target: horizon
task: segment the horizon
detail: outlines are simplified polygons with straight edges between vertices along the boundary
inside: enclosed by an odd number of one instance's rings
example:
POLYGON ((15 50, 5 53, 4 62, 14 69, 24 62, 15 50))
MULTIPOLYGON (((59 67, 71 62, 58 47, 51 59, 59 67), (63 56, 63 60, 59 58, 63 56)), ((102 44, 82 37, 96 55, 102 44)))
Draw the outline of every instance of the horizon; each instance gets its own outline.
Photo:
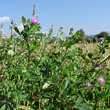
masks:
POLYGON ((11 20, 13 20, 15 24, 16 22, 18 27, 19 26, 21 17, 24 16, 26 19, 31 18, 32 18, 33 6, 35 3, 35 12, 36 10, 35 16, 38 16, 39 22, 43 28, 42 31, 44 32, 49 31, 49 29, 54 23, 53 30, 54 30, 53 34, 56 34, 60 26, 61 27, 65 28, 63 30, 64 34, 68 36, 70 28, 72 28, 74 29, 74 33, 82 28, 84 31, 86 35, 93 35, 98 34, 103 31, 110 33, 110 21, 109 23, 110 17, 109 12, 110 8, 109 6, 110 2, 109 0, 103 1, 104 0, 99 0, 95 1, 95 0, 90 1, 86 0, 83 1, 81 0, 59 1, 58 0, 54 1, 49 0, 45 1, 41 0, 35 0, 29 1, 31 0, 26 0, 20 1, 22 0, 16 1, 12 0, 8 2, 6 1, 8 0, 1 0, 1 6, 0 11, 1 15, 0 18, 0 22, 3 22, 4 24, 3 29, 7 35, 10 31, 8 28, 9 28, 9 24, 11 23, 11 20))

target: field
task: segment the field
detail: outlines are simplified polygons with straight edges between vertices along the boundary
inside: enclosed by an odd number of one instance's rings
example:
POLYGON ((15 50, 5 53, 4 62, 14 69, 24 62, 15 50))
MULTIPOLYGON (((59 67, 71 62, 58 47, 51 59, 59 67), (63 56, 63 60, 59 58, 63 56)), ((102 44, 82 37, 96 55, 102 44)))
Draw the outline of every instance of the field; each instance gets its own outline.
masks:
MULTIPOLYGON (((93 49, 98 49, 97 45, 99 44, 97 43, 88 43, 86 44, 74 44, 76 45, 72 48, 76 48, 79 47, 83 49, 83 51, 93 52, 95 50, 93 49)), ((110 50, 108 49, 107 48, 104 55, 103 53, 103 57, 107 57, 110 53, 110 50)), ((108 59, 106 63, 107 63, 107 66, 110 66, 110 60, 108 59)))

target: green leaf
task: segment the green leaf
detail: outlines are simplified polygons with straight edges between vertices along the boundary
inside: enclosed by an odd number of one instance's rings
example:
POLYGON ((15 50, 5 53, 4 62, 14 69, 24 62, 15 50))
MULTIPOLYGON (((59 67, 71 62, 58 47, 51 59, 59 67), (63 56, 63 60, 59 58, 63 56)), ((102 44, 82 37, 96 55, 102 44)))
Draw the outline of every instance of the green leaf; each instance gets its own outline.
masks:
POLYGON ((27 101, 27 99, 26 99, 28 95, 29 94, 24 94, 20 95, 21 100, 20 98, 20 100, 23 101, 27 101))
POLYGON ((81 90, 89 89, 92 88, 90 89, 94 88, 94 86, 90 86, 90 87, 85 87, 78 89, 81 90))
POLYGON ((88 57, 91 59, 93 55, 93 53, 88 53, 88 57))
POLYGON ((26 21, 25 17, 22 16, 22 23, 26 23, 26 21))
POLYGON ((6 104, 4 105, 0 108, 0 110, 11 110, 11 105, 10 104, 6 104))
POLYGON ((75 34, 75 36, 79 36, 80 32, 81 31, 77 31, 75 34))
POLYGON ((0 61, 2 61, 5 57, 6 56, 0 56, 0 61))
POLYGON ((97 86, 100 86, 98 87, 110 88, 110 86, 108 85, 103 84, 105 85, 103 85, 101 84, 97 86))
POLYGON ((107 43, 106 38, 104 36, 103 43, 106 44, 107 43))
POLYGON ((14 27, 15 30, 20 36, 21 34, 17 27, 14 27))
POLYGON ((91 107, 93 106, 91 104, 83 103, 85 104, 79 104, 74 106, 80 110, 89 110, 90 106, 91 107))
POLYGON ((66 80, 64 89, 66 89, 68 85, 68 83, 71 81, 67 78, 66 80))
POLYGON ((93 99, 93 93, 90 91, 87 92, 88 98, 91 102, 93 99))
POLYGON ((35 50, 36 48, 37 50, 37 46, 32 46, 31 48, 35 50))
POLYGON ((72 51, 67 54, 67 56, 71 56, 75 55, 75 50, 72 51))
POLYGON ((27 23, 30 24, 30 19, 29 20, 28 18, 27 23))
POLYGON ((80 104, 83 100, 83 99, 80 95, 76 101, 76 105, 80 104))
POLYGON ((49 30, 48 38, 50 38, 53 32, 53 24, 49 30))
POLYGON ((30 24, 30 29, 28 29, 32 31, 33 32, 29 34, 32 34, 40 30, 40 28, 39 24, 30 24))

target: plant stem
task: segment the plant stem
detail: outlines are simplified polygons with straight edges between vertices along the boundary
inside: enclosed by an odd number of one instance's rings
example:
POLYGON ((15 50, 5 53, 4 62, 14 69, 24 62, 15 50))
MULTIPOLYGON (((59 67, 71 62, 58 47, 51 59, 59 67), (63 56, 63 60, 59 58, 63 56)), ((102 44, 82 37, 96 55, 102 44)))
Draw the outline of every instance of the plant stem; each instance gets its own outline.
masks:
POLYGON ((27 37, 26 41, 27 43, 28 55, 28 66, 29 68, 30 56, 30 48, 29 43, 29 39, 27 37))

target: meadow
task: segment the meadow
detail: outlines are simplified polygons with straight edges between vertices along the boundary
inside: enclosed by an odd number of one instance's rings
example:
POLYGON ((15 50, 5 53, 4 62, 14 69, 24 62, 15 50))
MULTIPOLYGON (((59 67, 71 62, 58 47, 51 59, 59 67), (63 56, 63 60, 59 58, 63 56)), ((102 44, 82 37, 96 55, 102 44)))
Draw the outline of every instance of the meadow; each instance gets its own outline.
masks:
POLYGON ((70 33, 67 40, 64 38, 59 39, 57 35, 63 35, 60 29, 55 37, 53 34, 53 27, 51 27, 48 34, 40 32, 41 27, 39 23, 37 18, 25 19, 27 18, 22 17, 22 23, 23 29, 16 27, 16 23, 12 22, 10 26, 11 34, 9 38, 0 37, 0 97, 0 110, 109 110, 110 108, 110 59, 109 61, 110 55, 110 44, 109 46, 110 41, 108 41, 104 38, 99 39, 98 43, 76 43, 76 41, 79 37, 79 30, 75 34, 71 28, 70 33))

